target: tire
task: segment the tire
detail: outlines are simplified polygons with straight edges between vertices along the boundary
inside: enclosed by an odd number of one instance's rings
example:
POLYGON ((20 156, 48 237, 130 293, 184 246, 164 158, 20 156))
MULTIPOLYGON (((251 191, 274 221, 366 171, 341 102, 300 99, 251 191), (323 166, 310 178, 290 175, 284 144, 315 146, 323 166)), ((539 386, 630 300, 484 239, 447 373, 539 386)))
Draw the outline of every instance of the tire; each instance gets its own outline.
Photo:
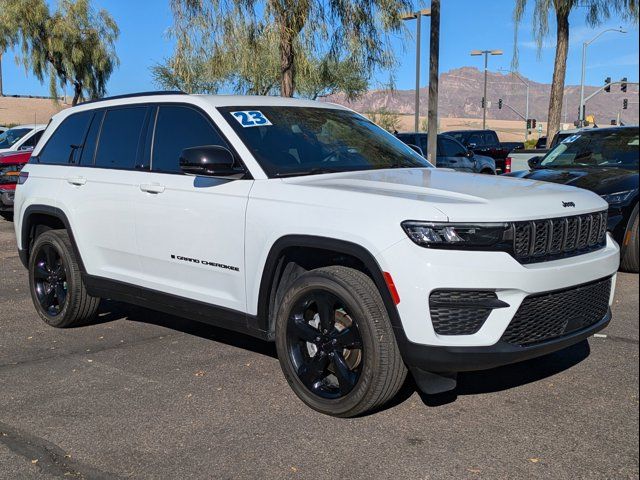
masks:
POLYGON ((0 212, 0 216, 5 220, 9 222, 13 222, 13 216, 14 218, 13 212, 0 212))
POLYGON ((371 279, 360 271, 340 266, 329 266, 305 272, 287 286, 276 313, 276 346, 281 367, 287 381, 298 397, 309 406, 319 412, 336 417, 353 417, 382 406, 396 395, 408 374, 398 348, 387 312, 379 292, 371 279), (325 330, 325 318, 329 318, 329 328, 325 330))
POLYGON ((480 172, 482 174, 492 175, 495 175, 495 172, 489 169, 485 169, 480 172))
POLYGON ((64 230, 48 230, 37 237, 32 247, 28 267, 30 291, 35 308, 42 320, 49 325, 58 328, 66 328, 78 326, 88 321, 94 317, 101 299, 88 295, 82 280, 79 266, 68 233, 64 230))
POLYGON ((639 240, 638 207, 636 206, 629 221, 629 225, 625 234, 625 244, 623 247, 621 265, 621 270, 628 272, 637 273, 639 272, 639 240), (628 243, 626 241, 628 237, 628 243))

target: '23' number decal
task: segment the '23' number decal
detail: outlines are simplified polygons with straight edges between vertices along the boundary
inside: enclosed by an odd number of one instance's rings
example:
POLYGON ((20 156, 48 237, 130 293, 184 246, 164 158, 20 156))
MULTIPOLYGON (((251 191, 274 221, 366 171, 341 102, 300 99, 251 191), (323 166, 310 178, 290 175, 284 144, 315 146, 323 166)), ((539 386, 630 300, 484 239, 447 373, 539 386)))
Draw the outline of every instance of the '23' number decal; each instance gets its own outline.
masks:
POLYGON ((236 111, 231 113, 238 122, 245 128, 249 127, 266 126, 272 125, 272 123, 266 118, 262 112, 258 111, 236 111))

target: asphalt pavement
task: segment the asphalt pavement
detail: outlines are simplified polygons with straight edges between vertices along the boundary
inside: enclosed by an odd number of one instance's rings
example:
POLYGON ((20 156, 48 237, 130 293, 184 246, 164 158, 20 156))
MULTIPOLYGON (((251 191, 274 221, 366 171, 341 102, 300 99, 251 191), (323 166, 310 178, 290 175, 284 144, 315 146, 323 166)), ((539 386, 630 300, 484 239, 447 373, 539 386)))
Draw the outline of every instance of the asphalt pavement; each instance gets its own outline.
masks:
POLYGON ((51 329, 38 319, 29 296, 26 272, 18 259, 12 225, 0 219, 0 479, 52 478, 265 479, 425 479, 540 478, 567 479, 638 478, 638 322, 638 275, 619 274, 613 320, 603 335, 546 357, 490 371, 462 374, 456 394, 431 397, 420 395, 409 381, 392 404, 366 417, 345 420, 324 416, 307 408, 290 390, 281 373, 273 345, 187 320, 113 302, 104 302, 98 322, 89 326, 66 330, 51 329))

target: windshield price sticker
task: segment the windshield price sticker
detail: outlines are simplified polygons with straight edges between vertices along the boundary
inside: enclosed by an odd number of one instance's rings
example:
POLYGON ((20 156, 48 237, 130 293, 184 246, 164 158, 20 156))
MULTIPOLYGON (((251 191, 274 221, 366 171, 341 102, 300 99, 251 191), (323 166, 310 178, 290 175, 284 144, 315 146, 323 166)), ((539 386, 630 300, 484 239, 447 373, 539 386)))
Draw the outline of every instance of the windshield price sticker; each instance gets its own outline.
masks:
POLYGON ((571 143, 575 141, 581 137, 581 135, 577 134, 570 136, 561 142, 562 143, 571 143))
POLYGON ((240 123, 243 128, 265 126, 271 126, 272 124, 264 115, 262 112, 253 110, 251 111, 240 111, 230 112, 236 120, 240 123))

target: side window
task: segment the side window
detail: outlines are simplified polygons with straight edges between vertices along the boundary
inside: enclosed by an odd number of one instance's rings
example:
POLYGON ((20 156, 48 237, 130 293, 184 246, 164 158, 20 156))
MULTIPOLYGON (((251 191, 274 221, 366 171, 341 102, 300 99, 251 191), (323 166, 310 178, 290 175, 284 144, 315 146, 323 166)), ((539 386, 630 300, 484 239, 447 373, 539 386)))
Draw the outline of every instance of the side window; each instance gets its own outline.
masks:
POLYGON ((427 155, 428 147, 428 139, 427 135, 418 135, 418 139, 419 141, 418 146, 422 149, 425 156, 427 155))
POLYGON ((21 145, 21 149, 31 149, 35 148, 35 147, 42 136, 45 130, 41 130, 36 133, 21 145))
POLYGON ((100 167, 119 169, 131 169, 135 167, 139 149, 141 145, 141 139, 148 107, 126 107, 106 111, 101 130, 94 165, 100 167))
POLYGON ((93 165, 98 137, 104 116, 104 110, 96 110, 89 128, 82 150, 80 159, 78 163, 81 165, 93 165))
POLYGON ((478 133, 470 135, 468 142, 470 144, 474 144, 477 146, 484 146, 484 140, 482 135, 478 133))
POLYGON ((487 145, 494 145, 498 143, 498 140, 496 136, 493 132, 486 132, 484 135, 484 143, 487 145))
POLYGON ((155 130, 152 159, 152 171, 170 173, 177 173, 181 171, 179 167, 179 157, 182 150, 192 147, 208 145, 214 145, 227 146, 225 142, 217 132, 207 118, 195 109, 183 106, 160 105, 158 113, 155 130))
POLYGON ((445 153, 445 156, 450 157, 456 157, 464 155, 467 151, 461 145, 454 141, 450 139, 444 139, 443 137, 442 141, 445 153))
POLYGON ((50 164, 61 164, 76 163, 79 153, 84 141, 85 135, 91 119, 93 115, 93 111, 87 111, 71 115, 66 118, 54 132, 45 145, 38 158, 39 163, 50 164))

